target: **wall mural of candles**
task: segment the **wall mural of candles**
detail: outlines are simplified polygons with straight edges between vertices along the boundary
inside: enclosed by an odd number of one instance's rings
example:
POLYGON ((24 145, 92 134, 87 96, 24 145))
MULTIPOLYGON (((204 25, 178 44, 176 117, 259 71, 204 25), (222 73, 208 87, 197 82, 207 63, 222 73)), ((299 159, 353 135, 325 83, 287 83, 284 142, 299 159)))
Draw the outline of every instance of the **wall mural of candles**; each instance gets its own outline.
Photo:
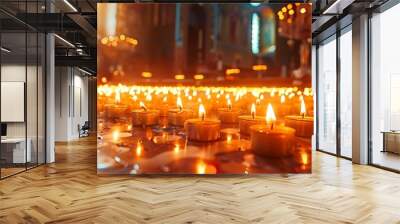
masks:
POLYGON ((99 174, 127 174, 131 175, 150 174, 251 174, 286 173, 311 173, 311 141, 314 131, 313 92, 311 88, 311 5, 307 3, 257 4, 244 3, 236 4, 211 3, 207 4, 162 4, 98 3, 98 158, 97 169, 99 174))

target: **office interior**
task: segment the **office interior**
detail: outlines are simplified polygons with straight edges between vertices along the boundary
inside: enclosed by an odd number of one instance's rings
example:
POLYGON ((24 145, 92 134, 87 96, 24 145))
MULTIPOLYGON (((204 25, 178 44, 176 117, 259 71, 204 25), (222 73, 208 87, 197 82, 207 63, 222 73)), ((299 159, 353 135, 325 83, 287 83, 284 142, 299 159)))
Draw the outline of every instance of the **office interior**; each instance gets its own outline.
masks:
MULTIPOLYGON (((96 56, 96 1, 17 1, 5 0, 0 3, 1 33, 1 131, 2 135, 1 154, 1 179, 5 178, 43 164, 56 162, 55 153, 55 142, 79 141, 82 127, 88 128, 93 136, 96 130, 96 56), (45 24, 46 19, 53 24, 45 24)), ((397 99, 400 89, 400 68, 395 54, 400 50, 396 40, 400 38, 400 33, 394 28, 400 19, 400 4, 393 0, 368 2, 312 1, 314 13, 312 26, 313 38, 312 52, 315 128, 313 141, 315 150, 361 164, 374 166, 396 172, 400 171, 399 135, 400 125, 400 105, 397 99)))

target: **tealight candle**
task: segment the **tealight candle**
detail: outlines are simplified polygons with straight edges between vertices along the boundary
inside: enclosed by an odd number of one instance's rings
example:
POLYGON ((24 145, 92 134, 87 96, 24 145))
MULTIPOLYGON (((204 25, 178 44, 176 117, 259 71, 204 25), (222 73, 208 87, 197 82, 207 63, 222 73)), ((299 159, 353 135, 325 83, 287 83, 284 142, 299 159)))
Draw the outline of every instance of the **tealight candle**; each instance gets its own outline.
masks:
POLYGON ((199 109, 199 117, 201 118, 193 119, 188 119, 184 124, 188 140, 207 142, 205 141, 213 141, 219 139, 220 135, 220 129, 221 123, 219 120, 213 119, 206 119, 205 117, 206 113, 203 104, 200 104, 199 109))
POLYGON ((106 104, 105 106, 104 104, 105 116, 107 118, 120 118, 125 116, 128 109, 128 107, 127 105, 119 104, 106 104))
POLYGON ((265 123, 265 120, 262 118, 264 117, 256 116, 256 108, 254 102, 251 107, 251 115, 249 116, 250 115, 239 116, 239 125, 240 133, 246 135, 250 135, 250 128, 252 125, 256 125, 265 123))
POLYGON ((312 136, 313 132, 313 124, 314 120, 313 117, 306 116, 306 106, 303 98, 301 98, 301 101, 300 116, 286 116, 285 119, 285 125, 289 127, 294 128, 296 131, 296 136, 301 137, 309 138, 312 136))
POLYGON ((275 114, 270 103, 267 108, 267 112, 266 117, 267 125, 255 125, 251 127, 251 150, 256 154, 261 156, 270 157, 285 157, 293 154, 295 146, 295 129, 283 126, 275 126, 274 123, 276 120, 275 114))
POLYGON ((163 117, 168 116, 169 108, 168 104, 168 100, 167 96, 164 96, 162 102, 162 104, 160 106, 160 116, 163 117))
POLYGON ((236 123, 238 122, 239 112, 238 110, 234 110, 232 107, 232 104, 230 98, 227 98, 227 108, 219 108, 218 111, 218 115, 219 121, 220 119, 222 123, 227 123, 229 124, 236 123))
POLYGON ((179 108, 169 110, 168 113, 168 122, 170 125, 179 126, 183 126, 185 121, 193 117, 193 111, 188 109, 183 109, 182 99, 179 97, 177 99, 177 107, 179 108))
POLYGON ((132 125, 139 126, 143 125, 144 126, 149 126, 153 125, 158 124, 159 118, 159 114, 160 114, 159 110, 150 110, 145 106, 143 102, 140 102, 140 105, 141 109, 135 110, 132 111, 132 125))

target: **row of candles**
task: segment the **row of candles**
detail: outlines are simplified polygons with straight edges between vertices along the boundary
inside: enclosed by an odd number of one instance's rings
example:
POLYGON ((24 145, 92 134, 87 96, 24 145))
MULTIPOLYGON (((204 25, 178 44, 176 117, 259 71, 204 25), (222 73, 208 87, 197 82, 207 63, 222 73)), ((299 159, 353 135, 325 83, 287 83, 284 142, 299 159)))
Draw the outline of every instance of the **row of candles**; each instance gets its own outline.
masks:
POLYGON ((108 114, 114 114, 119 112, 115 110, 122 104, 122 93, 128 93, 131 99, 138 101, 139 108, 131 109, 128 113, 131 118, 131 124, 134 126, 150 126, 158 124, 160 117, 166 116, 170 125, 184 127, 187 137, 189 141, 209 142, 219 140, 221 133, 221 124, 238 124, 240 133, 245 136, 249 136, 251 141, 251 148, 254 153, 264 156, 273 157, 280 157, 290 155, 295 147, 295 136, 308 138, 311 137, 313 130, 313 118, 306 115, 306 105, 303 97, 312 97, 312 92, 308 89, 299 92, 296 88, 237 88, 223 87, 219 88, 209 87, 189 87, 136 87, 130 88, 126 86, 119 85, 117 86, 100 86, 98 90, 99 96, 103 96, 102 100, 103 108, 108 114), (290 115, 284 117, 284 122, 278 120, 271 102, 265 105, 265 116, 256 116, 256 106, 261 97, 260 96, 268 92, 271 99, 277 94, 281 100, 283 97, 297 95, 300 101, 300 115, 290 115), (183 106, 182 97, 186 97, 201 94, 205 96, 214 94, 213 99, 217 93, 221 95, 225 93, 226 102, 223 107, 217 108, 217 117, 213 117, 207 116, 206 104, 215 106, 216 102, 212 100, 204 102, 198 101, 198 111, 196 118, 193 108, 186 108, 183 106), (241 111, 232 105, 231 95, 238 94, 241 96, 235 98, 244 98, 248 93, 256 97, 255 102, 251 103, 250 114, 246 115, 241 114, 241 111), (147 99, 152 93, 156 96, 162 95, 164 101, 170 94, 175 95, 176 100, 174 107, 169 108, 170 103, 164 104, 155 103, 156 107, 148 108, 145 103, 151 101, 147 99), (138 96, 141 91, 147 101, 139 101, 138 96), (114 103, 110 105, 109 101, 112 95, 114 91, 114 103), (187 88, 191 94, 187 94, 187 88))

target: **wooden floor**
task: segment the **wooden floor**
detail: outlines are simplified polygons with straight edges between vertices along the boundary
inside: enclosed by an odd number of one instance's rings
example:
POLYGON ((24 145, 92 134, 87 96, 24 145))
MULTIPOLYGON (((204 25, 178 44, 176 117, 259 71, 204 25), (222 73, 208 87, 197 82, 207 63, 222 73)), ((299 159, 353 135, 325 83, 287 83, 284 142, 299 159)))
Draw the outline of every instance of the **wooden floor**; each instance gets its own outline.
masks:
POLYGON ((40 167, 0 181, 0 223, 173 223, 336 223, 400 223, 400 175, 368 166, 353 165, 348 161, 320 153, 314 153, 313 175, 278 175, 219 177, 134 177, 122 176, 102 177, 96 176, 96 147, 94 138, 81 141, 57 145, 57 163, 40 167))

